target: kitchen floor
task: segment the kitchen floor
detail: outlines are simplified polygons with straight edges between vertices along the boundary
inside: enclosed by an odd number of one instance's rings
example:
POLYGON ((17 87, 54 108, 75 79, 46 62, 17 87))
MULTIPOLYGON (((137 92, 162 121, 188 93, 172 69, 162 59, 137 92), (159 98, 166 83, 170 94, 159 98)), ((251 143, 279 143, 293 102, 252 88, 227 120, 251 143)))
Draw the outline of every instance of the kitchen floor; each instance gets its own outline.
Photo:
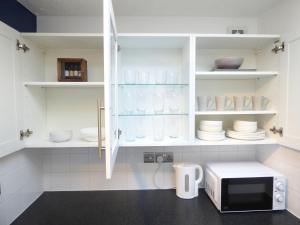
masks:
POLYGON ((199 197, 192 200, 183 200, 176 197, 175 190, 151 190, 147 191, 106 191, 84 192, 46 192, 35 202, 18 218, 11 225, 300 225, 300 220, 287 211, 273 212, 239 213, 227 214, 220 214, 216 209, 203 190, 200 191, 199 197))

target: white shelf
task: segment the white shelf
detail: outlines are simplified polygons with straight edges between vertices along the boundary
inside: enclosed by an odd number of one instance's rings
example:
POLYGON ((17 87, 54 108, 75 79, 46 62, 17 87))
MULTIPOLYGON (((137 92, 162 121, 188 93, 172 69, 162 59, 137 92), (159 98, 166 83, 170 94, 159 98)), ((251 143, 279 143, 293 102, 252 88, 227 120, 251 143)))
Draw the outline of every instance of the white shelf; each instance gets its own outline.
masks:
POLYGON ((273 145, 278 143, 276 140, 276 139, 271 138, 267 138, 263 140, 253 141, 239 140, 228 138, 224 139, 226 140, 220 141, 207 141, 196 139, 194 144, 196 145, 203 146, 216 146, 240 145, 273 145))
POLYGON ((25 39, 29 40, 36 45, 41 48, 46 50, 47 49, 99 49, 103 48, 103 34, 99 33, 22 33, 22 35, 25 39))
POLYGON ((194 141, 174 140, 160 141, 162 142, 156 141, 158 142, 152 141, 142 141, 124 142, 120 144, 120 147, 160 147, 165 146, 163 147, 180 146, 213 146, 244 145, 272 145, 277 144, 277 143, 276 139, 268 138, 267 138, 263 140, 255 141, 235 140, 237 139, 226 138, 225 140, 221 141, 207 141, 196 139, 194 141))
POLYGON ((273 115, 277 114, 277 111, 273 110, 269 110, 265 111, 199 111, 195 112, 195 115, 273 115))
POLYGON ((57 143, 52 142, 47 139, 36 139, 32 140, 27 140, 25 143, 25 147, 28 148, 96 148, 98 147, 98 143, 96 142, 86 142, 79 139, 74 139, 67 142, 57 143))
POLYGON ((253 79, 266 78, 273 77, 278 75, 278 72, 274 71, 197 71, 196 74, 196 79, 210 80, 221 79, 229 79, 242 80, 247 79, 245 80, 253 79))
POLYGON ((75 88, 77 87, 82 88, 89 88, 100 87, 104 87, 104 82, 26 82, 25 81, 24 86, 29 87, 33 87, 52 88, 75 88))
POLYGON ((200 49, 253 49, 258 50, 268 46, 269 45, 280 39, 280 35, 268 35, 246 34, 241 35, 231 34, 198 34, 200 35, 196 35, 196 40, 197 48, 200 49))

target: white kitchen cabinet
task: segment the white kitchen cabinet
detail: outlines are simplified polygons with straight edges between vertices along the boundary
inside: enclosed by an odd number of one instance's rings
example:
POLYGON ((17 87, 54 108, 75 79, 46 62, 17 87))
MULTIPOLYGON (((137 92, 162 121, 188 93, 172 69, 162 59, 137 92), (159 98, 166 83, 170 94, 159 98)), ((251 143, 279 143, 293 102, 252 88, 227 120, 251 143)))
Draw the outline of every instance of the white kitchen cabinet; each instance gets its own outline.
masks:
POLYGON ((9 28, 5 24, 0 24, 0 69, 0 82, 1 86, 0 91, 0 110, 1 114, 0 119, 0 157, 4 156, 18 150, 23 148, 23 144, 20 139, 19 132, 22 127, 22 116, 21 107, 22 103, 20 99, 21 94, 19 88, 20 78, 20 53, 16 49, 16 41, 19 37, 19 34, 15 31, 9 28))
POLYGON ((299 58, 300 54, 300 35, 296 36, 289 36, 284 38, 284 52, 281 52, 281 71, 282 76, 280 82, 281 103, 280 108, 280 127, 283 128, 283 134, 279 142, 282 145, 289 147, 293 149, 300 150, 300 121, 299 117, 300 113, 299 97, 300 95, 299 90, 300 78, 299 74, 300 70, 299 58))
MULTIPOLYGON (((117 31, 112 4, 110 0, 103 0, 103 26, 104 44, 103 48, 104 52, 104 72, 105 94, 105 99, 104 108, 100 105, 98 105, 99 119, 101 119, 102 109, 105 109, 105 132, 106 140, 105 149, 106 171, 106 178, 111 179, 114 166, 119 148, 119 136, 121 135, 121 131, 119 129, 118 112, 119 114, 118 105, 118 48, 119 48, 117 31)), ((99 148, 101 149, 102 145, 100 139, 99 144, 100 144, 99 148)))
POLYGON ((23 148, 64 148, 87 147, 99 148, 100 155, 105 148, 106 170, 106 177, 111 179, 119 147, 177 146, 273 145, 277 143, 300 150, 298 118, 300 108, 297 103, 298 91, 297 87, 299 67, 297 61, 300 47, 298 38, 282 38, 277 35, 182 34, 144 34, 140 33, 118 34, 114 17, 111 0, 103 0, 104 34, 74 34, 34 33, 20 34, 5 27, 1 28, 0 42, 2 59, 1 84, 5 84, 1 90, 1 108, 0 157, 23 148), (268 138, 260 141, 245 141, 230 139, 218 142, 201 141, 195 138, 196 130, 201 119, 223 120, 225 129, 230 128, 234 119, 259 120, 259 126, 268 131, 268 138), (225 95, 232 96, 236 95, 251 96, 256 95, 268 97, 273 104, 265 111, 197 111, 196 97, 201 95, 212 96, 225 95), (68 57, 85 58, 88 62, 88 82, 76 83, 72 82, 64 83, 56 81, 56 61, 58 57, 68 57), (212 72, 214 58, 229 56, 241 56, 246 58, 242 68, 257 70, 234 72, 212 72), (105 143, 101 141, 90 143, 82 141, 79 135, 79 128, 105 126, 105 143), (48 133, 53 130, 72 130, 74 134, 72 141, 61 143, 53 143, 48 140, 48 133), (272 53, 275 41, 286 40, 285 52, 272 53), (15 49, 17 38, 31 49, 25 53, 15 49), (19 131, 27 129, 33 130, 33 134, 22 141, 19 138, 19 131), (283 127, 283 137, 268 130, 274 126, 278 128, 283 127), (129 74, 134 74, 132 79, 129 74))

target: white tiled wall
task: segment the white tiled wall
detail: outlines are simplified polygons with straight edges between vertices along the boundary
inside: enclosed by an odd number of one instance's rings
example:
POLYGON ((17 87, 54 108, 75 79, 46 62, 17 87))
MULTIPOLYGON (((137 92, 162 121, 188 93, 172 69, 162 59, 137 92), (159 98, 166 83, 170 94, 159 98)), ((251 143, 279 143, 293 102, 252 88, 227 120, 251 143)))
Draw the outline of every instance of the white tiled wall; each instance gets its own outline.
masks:
POLYGON ((300 218, 300 152, 290 149, 284 147, 276 146, 260 146, 257 150, 257 158, 262 162, 268 166, 283 174, 287 177, 288 181, 288 208, 290 212, 291 212, 299 218, 300 218))
POLYGON ((1 186, 0 205, 0 225, 8 225, 28 207, 43 191, 42 182, 43 171, 42 170, 42 154, 37 150, 23 150, 0 159, 0 182, 1 186))
MULTIPOLYGON (((158 164, 143 164, 143 152, 150 151, 170 151, 174 152, 174 158, 175 162, 180 162, 185 161, 198 163, 202 165, 209 161, 224 161, 247 160, 255 160, 256 150, 254 146, 225 146, 221 147, 193 147, 185 148, 179 147, 157 148, 120 148, 112 179, 107 181, 105 178, 105 170, 104 159, 98 160, 98 154, 96 149, 61 149, 57 150, 49 149, 44 152, 43 160, 44 170, 44 187, 45 191, 92 190, 122 190, 126 189, 130 190, 139 189, 152 189, 156 188, 153 181, 153 176, 158 164)), ((174 187, 174 172, 171 164, 164 164, 157 174, 156 180, 158 185, 162 188, 170 188, 174 187)))

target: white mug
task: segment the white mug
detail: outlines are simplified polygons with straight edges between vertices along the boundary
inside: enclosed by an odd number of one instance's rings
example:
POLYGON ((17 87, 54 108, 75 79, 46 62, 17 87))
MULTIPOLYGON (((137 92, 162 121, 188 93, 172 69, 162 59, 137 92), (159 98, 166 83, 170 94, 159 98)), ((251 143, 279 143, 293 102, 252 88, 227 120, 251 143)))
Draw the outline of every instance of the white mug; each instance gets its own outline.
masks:
POLYGON ((232 98, 231 98, 227 96, 216 96, 216 110, 218 111, 231 110, 233 107, 233 103, 234 105, 232 98))
POLYGON ((235 110, 238 111, 247 110, 251 110, 252 108, 252 98, 249 96, 234 96, 235 110))
POLYGON ((260 110, 266 110, 270 102, 271 101, 267 98, 263 96, 252 96, 253 106, 253 110, 259 111, 260 110))
POLYGON ((252 98, 251 96, 244 96, 243 109, 244 110, 252 110, 253 107, 252 98))
POLYGON ((215 110, 216 105, 215 102, 215 98, 212 96, 198 96, 197 99, 198 105, 198 109, 201 111, 215 110))

